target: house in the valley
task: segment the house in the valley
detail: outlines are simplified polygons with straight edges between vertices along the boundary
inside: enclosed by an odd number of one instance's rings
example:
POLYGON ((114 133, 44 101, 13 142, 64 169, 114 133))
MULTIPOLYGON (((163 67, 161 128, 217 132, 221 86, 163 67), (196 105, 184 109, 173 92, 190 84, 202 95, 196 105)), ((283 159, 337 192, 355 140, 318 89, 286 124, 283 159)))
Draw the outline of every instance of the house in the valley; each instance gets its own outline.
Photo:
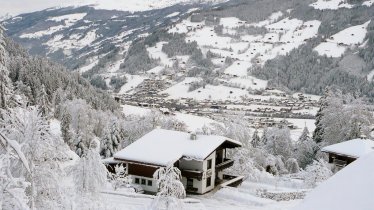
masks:
POLYGON ((374 151, 374 142, 373 140, 365 139, 353 139, 355 140, 351 140, 332 145, 324 147, 321 151, 327 153, 329 156, 329 163, 331 163, 335 165, 339 169, 344 167, 359 158, 369 153, 374 151))
POLYGON ((233 165, 234 161, 226 158, 227 149, 241 147, 241 143, 237 141, 221 136, 207 135, 198 135, 177 131, 173 131, 161 129, 155 129, 114 155, 114 160, 122 162, 126 165, 126 170, 128 174, 132 176, 132 183, 139 185, 148 193, 156 193, 158 190, 153 175, 158 168, 172 164, 180 169, 182 174, 182 182, 187 192, 199 194, 203 194, 214 189, 217 185, 221 184, 233 186, 241 183, 243 177, 228 176, 223 173, 223 170, 233 165))

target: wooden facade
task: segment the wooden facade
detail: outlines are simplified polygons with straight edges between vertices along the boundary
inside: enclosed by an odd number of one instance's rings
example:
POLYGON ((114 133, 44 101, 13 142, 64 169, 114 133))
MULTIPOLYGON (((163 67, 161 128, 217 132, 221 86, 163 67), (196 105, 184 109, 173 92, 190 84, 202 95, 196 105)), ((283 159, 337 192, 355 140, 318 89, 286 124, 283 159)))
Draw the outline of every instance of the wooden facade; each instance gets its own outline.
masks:
POLYGON ((329 157, 329 163, 331 163, 339 167, 344 167, 349 164, 356 160, 357 158, 354 157, 350 157, 346 155, 333 153, 331 152, 327 152, 329 157))

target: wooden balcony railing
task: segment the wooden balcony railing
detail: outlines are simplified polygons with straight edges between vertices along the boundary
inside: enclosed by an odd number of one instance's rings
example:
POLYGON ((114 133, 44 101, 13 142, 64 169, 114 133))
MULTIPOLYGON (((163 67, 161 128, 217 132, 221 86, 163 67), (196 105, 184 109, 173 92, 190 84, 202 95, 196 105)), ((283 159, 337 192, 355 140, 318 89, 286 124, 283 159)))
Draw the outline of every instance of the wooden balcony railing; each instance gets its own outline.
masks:
POLYGON ((200 180, 202 179, 204 173, 203 172, 203 171, 187 170, 181 170, 181 173, 183 177, 192 178, 194 178, 200 180))
POLYGON ((234 161, 235 160, 226 159, 225 158, 224 162, 217 164, 215 168, 217 172, 218 171, 231 167, 232 165, 233 167, 234 161))

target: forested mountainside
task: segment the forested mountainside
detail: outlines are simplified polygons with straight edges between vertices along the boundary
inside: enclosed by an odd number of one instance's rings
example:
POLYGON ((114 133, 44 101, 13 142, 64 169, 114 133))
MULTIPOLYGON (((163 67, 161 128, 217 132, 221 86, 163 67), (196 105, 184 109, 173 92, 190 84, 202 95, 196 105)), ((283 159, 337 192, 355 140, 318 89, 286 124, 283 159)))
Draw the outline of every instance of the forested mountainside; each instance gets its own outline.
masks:
MULTIPOLYGON (((374 8, 371 1, 313 1, 277 0, 251 1, 233 0, 210 7, 204 3, 177 5, 165 8, 132 13, 119 11, 100 10, 90 7, 67 8, 47 10, 18 16, 4 22, 8 34, 27 48, 33 54, 45 55, 73 70, 78 70, 97 87, 118 91, 127 81, 128 75, 138 75, 158 66, 178 69, 187 68, 188 76, 203 77, 204 84, 217 84, 217 78, 223 73, 238 76, 252 76, 269 81, 269 86, 288 91, 301 91, 307 93, 322 94, 325 86, 337 86, 345 92, 357 93, 372 98, 374 94, 372 80, 374 66, 373 61, 373 20, 374 8), (152 53, 150 49, 159 46, 171 61, 166 65, 158 54, 152 53), (176 56, 189 56, 189 60, 183 61, 187 66, 181 65, 181 60, 176 61, 176 56), (201 34, 213 33, 209 38, 201 34)), ((199 85, 194 84, 191 90, 196 89, 199 85)), ((166 70, 171 73, 176 70, 166 70)))
POLYGON ((123 54, 134 39, 144 36, 175 21, 188 17, 191 12, 208 7, 209 4, 200 3, 202 4, 176 4, 169 7, 151 10, 134 12, 97 9, 91 6, 60 8, 62 9, 51 9, 33 13, 20 15, 5 21, 4 25, 7 29, 7 34, 15 40, 25 46, 33 55, 42 55, 50 58, 64 65, 71 70, 78 69, 96 60, 96 65, 98 58, 103 57, 109 53, 116 54, 121 53, 118 58, 123 58, 123 54))

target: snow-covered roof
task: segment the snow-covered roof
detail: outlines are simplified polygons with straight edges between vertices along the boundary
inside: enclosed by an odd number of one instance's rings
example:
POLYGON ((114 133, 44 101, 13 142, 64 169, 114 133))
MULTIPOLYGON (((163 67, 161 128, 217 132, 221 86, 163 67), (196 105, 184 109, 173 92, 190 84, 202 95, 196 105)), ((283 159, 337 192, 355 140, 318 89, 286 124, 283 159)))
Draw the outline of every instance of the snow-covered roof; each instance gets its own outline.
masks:
POLYGON ((374 151, 374 141, 366 139, 353 139, 355 140, 351 140, 344 142, 332 145, 322 148, 321 152, 326 152, 344 155, 356 158, 358 158, 369 153, 374 151))
POLYGON ((191 140, 190 136, 191 134, 184 132, 159 129, 155 129, 138 140, 114 155, 115 159, 138 162, 155 165, 165 166, 178 160, 183 157, 186 158, 199 160, 203 160, 207 157, 220 146, 225 143, 227 143, 229 147, 240 147, 242 143, 222 136, 208 135, 197 135, 195 140, 191 140))
POLYGON ((372 152, 355 161, 344 168, 335 175, 326 181, 322 183, 305 197, 305 198, 294 210, 372 210, 374 206, 374 201, 373 197, 374 193, 374 152, 372 152))

